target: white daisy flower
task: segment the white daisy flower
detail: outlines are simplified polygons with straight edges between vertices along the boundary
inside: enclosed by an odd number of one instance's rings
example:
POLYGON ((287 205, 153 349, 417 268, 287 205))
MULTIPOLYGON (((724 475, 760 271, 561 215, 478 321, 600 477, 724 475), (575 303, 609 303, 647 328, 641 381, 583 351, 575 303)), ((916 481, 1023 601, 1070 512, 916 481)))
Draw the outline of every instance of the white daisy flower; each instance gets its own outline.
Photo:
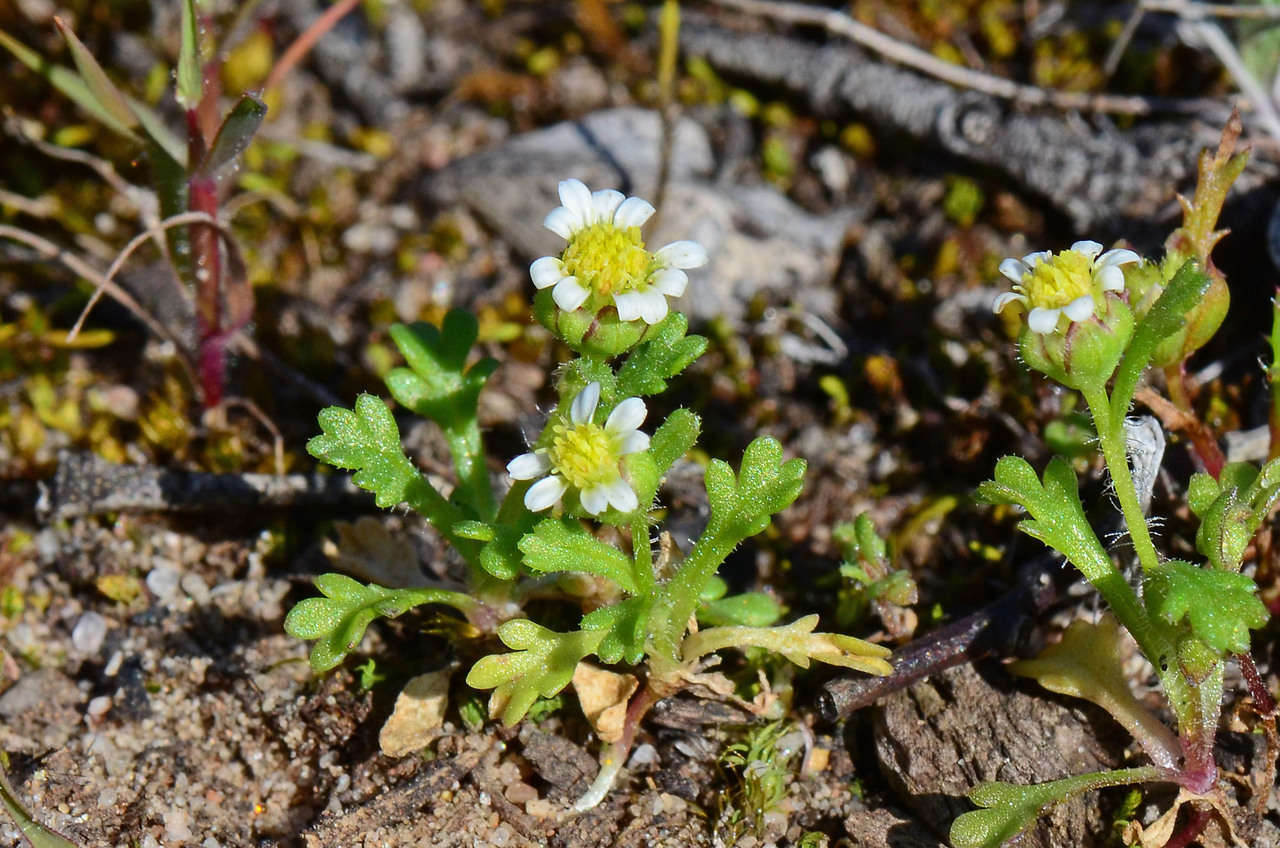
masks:
POLYGON ((1041 335, 1055 332, 1064 314, 1070 322, 1082 321, 1094 315, 1097 302, 1105 292, 1119 292, 1125 289, 1124 275, 1120 266, 1142 261, 1137 253, 1128 249, 1114 249, 1102 253, 1102 245, 1094 241, 1077 241, 1070 248, 1055 255, 1048 251, 1032 252, 1021 259, 1007 258, 1000 263, 999 271, 1014 283, 1014 290, 1000 295, 995 301, 994 311, 999 314, 1010 302, 1020 302, 1029 309, 1027 318, 1029 329, 1041 335))
POLYGON ((559 195, 562 203, 545 218, 544 225, 569 242, 560 257, 539 257, 529 268, 536 289, 552 287, 552 297, 559 308, 570 313, 585 305, 596 310, 613 302, 621 321, 643 320, 647 324, 659 323, 668 313, 667 297, 680 297, 689 283, 685 271, 705 265, 708 258, 705 249, 694 241, 677 241, 650 253, 645 247, 639 230, 656 210, 648 201, 609 189, 593 192, 579 180, 571 179, 559 182, 559 195))
POLYGON ((600 384, 592 381, 572 400, 569 423, 555 423, 548 446, 517 456, 507 466, 508 475, 517 480, 539 480, 526 491, 524 503, 531 511, 538 512, 553 507, 570 488, 577 489, 584 511, 595 516, 611 507, 623 513, 631 512, 638 507, 637 493, 622 475, 620 462, 624 456, 647 450, 650 437, 638 429, 645 419, 647 411, 643 401, 636 397, 624 399, 609 414, 603 426, 593 422, 600 395, 600 384))

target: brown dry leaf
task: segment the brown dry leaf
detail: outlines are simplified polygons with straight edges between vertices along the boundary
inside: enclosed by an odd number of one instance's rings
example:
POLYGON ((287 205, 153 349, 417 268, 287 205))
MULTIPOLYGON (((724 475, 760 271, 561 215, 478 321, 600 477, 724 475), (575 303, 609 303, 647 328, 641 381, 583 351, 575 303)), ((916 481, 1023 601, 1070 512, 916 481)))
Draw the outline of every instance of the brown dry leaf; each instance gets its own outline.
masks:
POLYGON ((417 554, 412 545, 405 537, 392 535, 381 520, 372 516, 362 516, 354 522, 335 522, 335 528, 338 538, 336 543, 330 540, 324 541, 323 552, 335 568, 365 581, 389 588, 410 588, 423 586, 427 582, 419 566, 417 554))
POLYGON ((379 733, 379 746, 384 755, 398 757, 417 751, 429 743, 435 737, 435 732, 442 724, 448 704, 449 679, 452 669, 444 669, 412 677, 397 697, 392 713, 379 733))
POLYGON ((614 673, 585 662, 579 662, 575 670, 572 682, 584 714, 601 740, 610 743, 618 741, 622 735, 628 701, 639 685, 637 678, 631 675, 614 673))

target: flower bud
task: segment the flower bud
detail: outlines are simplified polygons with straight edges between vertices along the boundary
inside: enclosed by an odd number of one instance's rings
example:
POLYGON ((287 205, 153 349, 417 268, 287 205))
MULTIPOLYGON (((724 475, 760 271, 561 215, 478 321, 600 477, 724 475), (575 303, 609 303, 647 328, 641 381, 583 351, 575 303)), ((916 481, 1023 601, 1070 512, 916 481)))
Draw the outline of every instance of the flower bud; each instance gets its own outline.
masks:
POLYGON ((1096 314, 1081 321, 1073 321, 1064 332, 1041 334, 1025 326, 1019 338, 1019 352, 1027 365, 1071 389, 1103 386, 1110 380, 1134 332, 1135 322, 1132 311, 1121 296, 1108 291, 1096 306, 1096 314))
MULTIPOLYGON (((1221 273, 1213 269, 1209 272, 1210 286, 1201 299, 1185 316, 1185 324, 1179 331, 1166 338, 1157 346, 1151 361, 1154 366, 1164 368, 1183 362, 1209 341, 1223 323, 1230 304, 1229 289, 1221 273)), ((1185 257, 1171 252, 1160 265, 1146 265, 1126 277, 1126 286, 1137 319, 1141 320, 1163 292, 1167 284, 1180 269, 1185 257)))

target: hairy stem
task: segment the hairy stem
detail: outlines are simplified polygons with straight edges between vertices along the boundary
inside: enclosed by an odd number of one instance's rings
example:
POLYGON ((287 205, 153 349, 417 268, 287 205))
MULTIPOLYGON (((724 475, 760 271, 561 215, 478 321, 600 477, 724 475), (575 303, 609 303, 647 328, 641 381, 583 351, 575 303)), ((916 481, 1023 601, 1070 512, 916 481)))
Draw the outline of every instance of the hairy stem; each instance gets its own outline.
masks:
POLYGON ((495 514, 495 506, 488 473, 484 459, 484 450, 480 431, 474 416, 462 429, 446 428, 445 433, 458 477, 458 491, 456 496, 474 510, 483 521, 492 522, 495 514))
POLYGON ((1160 560, 1150 536, 1145 517, 1140 505, 1129 466, 1122 429, 1115 426, 1110 403, 1104 387, 1081 389, 1092 414, 1103 454, 1125 522, 1144 573, 1151 573, 1159 567, 1160 560))

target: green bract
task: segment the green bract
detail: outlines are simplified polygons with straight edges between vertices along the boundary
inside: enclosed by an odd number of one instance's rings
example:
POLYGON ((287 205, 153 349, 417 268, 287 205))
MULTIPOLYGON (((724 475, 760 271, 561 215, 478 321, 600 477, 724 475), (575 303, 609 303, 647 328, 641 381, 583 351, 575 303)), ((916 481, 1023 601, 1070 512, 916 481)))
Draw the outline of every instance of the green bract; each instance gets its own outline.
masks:
MULTIPOLYGON (((676 409, 663 420, 653 421, 643 399, 659 393, 706 349, 706 339, 688 334, 688 320, 665 306, 689 281, 684 271, 706 262, 705 251, 691 242, 676 242, 650 254, 642 249, 637 228, 653 209, 642 201, 568 181, 560 186, 565 205, 548 217, 548 226, 571 240, 565 256, 540 258, 531 271, 539 291, 533 312, 565 344, 582 354, 554 370, 555 405, 525 454, 503 456, 511 486, 495 501, 477 408, 480 393, 496 362, 472 353, 479 333, 475 317, 454 309, 440 325, 393 326, 390 334, 407 364, 388 373, 386 383, 398 405, 437 424, 451 453, 455 481, 451 492, 439 491, 402 451, 396 417, 383 400, 362 394, 351 410, 330 407, 318 416, 322 433, 307 444, 311 454, 329 464, 354 471, 353 483, 373 493, 380 507, 408 506, 423 515, 460 555, 467 572, 457 584, 392 590, 331 573, 316 580, 323 597, 304 600, 287 616, 286 629, 295 637, 317 640, 310 660, 317 671, 333 668, 357 647, 369 623, 424 604, 441 605, 462 613, 475 637, 496 637, 507 650, 479 657, 466 676, 468 686, 490 690, 489 714, 510 725, 522 719, 538 699, 557 696, 585 658, 645 665, 645 687, 635 695, 623 741, 604 754, 601 775, 579 807, 591 806, 606 793, 646 708, 697 678, 704 655, 728 647, 756 647, 776 651, 801 667, 816 661, 882 674, 888 672, 887 650, 846 635, 816 632, 816 614, 776 627, 784 607, 766 592, 731 595, 715 573, 734 548, 767 528, 773 515, 791 505, 802 490, 805 462, 786 458, 777 440, 759 437, 748 445, 738 467, 711 459, 704 476, 711 513, 705 530, 686 552, 665 539, 656 553, 653 546, 658 492, 668 471, 696 444, 702 421, 690 410, 676 409), (559 632, 527 618, 526 600, 548 596, 577 603, 583 612, 576 629, 559 632), (587 267, 620 256, 626 267, 587 267)), ((458 649, 476 656, 483 644, 477 640, 458 649)))

